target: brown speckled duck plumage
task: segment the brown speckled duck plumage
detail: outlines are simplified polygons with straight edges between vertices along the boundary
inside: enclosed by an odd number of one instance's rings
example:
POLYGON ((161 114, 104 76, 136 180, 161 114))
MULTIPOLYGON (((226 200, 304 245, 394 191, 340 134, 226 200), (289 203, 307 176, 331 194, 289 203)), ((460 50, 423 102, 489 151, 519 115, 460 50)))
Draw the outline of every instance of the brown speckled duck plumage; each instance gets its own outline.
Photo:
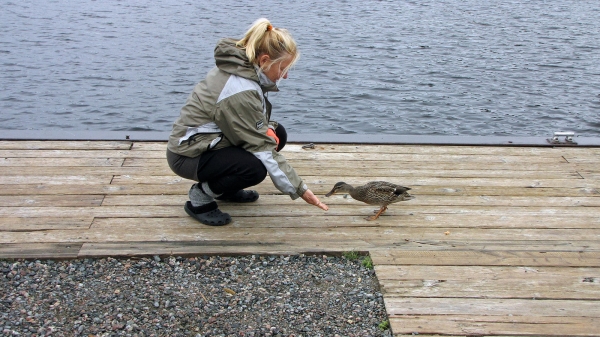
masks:
POLYGON ((348 192, 353 199, 364 202, 370 205, 375 205, 380 206, 379 211, 376 211, 376 215, 367 218, 367 220, 374 220, 384 213, 388 205, 398 202, 413 199, 414 197, 407 192, 412 189, 410 188, 383 181, 373 181, 361 186, 354 187, 344 182, 340 182, 336 183, 331 191, 325 195, 328 197, 337 192, 348 192))

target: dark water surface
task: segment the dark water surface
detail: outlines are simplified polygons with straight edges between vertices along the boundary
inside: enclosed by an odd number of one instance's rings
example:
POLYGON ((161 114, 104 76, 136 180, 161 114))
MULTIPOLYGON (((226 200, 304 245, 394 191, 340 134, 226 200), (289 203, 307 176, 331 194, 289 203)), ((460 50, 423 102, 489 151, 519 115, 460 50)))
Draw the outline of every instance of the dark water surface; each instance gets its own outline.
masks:
POLYGON ((554 131, 574 131, 579 135, 600 137, 600 0, 501 1, 485 2, 472 0, 402 1, 266 1, 224 0, 217 2, 200 1, 34 0, 0 1, 0 130, 53 130, 168 131, 190 91, 214 64, 212 56, 214 45, 220 37, 241 37, 250 24, 259 17, 268 17, 276 27, 288 28, 297 40, 302 56, 279 92, 270 96, 274 109, 274 119, 283 123, 290 132, 298 133, 430 135, 493 135, 548 136, 554 131))

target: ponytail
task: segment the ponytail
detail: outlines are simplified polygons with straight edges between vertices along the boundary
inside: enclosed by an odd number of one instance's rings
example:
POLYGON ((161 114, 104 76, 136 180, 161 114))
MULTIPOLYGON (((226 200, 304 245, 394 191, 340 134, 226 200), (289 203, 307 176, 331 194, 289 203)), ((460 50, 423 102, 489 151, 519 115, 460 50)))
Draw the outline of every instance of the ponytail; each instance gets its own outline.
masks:
POLYGON ((243 38, 235 44, 239 47, 245 49, 246 53, 250 62, 254 64, 258 64, 258 59, 261 55, 266 54, 275 62, 287 56, 292 56, 292 61, 288 68, 292 66, 299 58, 299 54, 295 41, 286 29, 274 28, 267 18, 260 18, 254 22, 245 34, 243 38))

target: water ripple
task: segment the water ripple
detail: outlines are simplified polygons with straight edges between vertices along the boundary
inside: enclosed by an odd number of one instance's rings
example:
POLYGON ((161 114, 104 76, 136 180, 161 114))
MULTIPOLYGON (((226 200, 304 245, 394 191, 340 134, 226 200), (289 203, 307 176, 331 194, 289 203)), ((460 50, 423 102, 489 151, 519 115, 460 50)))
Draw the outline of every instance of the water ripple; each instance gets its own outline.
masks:
POLYGON ((301 133, 464 135, 549 135, 553 131, 572 130, 581 135, 600 136, 600 66, 596 56, 600 51, 600 3, 592 0, 538 1, 515 0, 496 3, 493 7, 479 1, 442 0, 433 2, 399 1, 311 0, 300 2, 277 0, 268 8, 256 2, 224 0, 216 7, 203 2, 162 1, 106 2, 83 0, 75 5, 65 1, 7 1, 0 12, 0 119, 3 129, 56 129, 134 131, 169 131, 191 89, 212 68, 214 43, 221 37, 239 37, 250 23, 260 16, 269 17, 276 27, 287 27, 298 41, 302 56, 279 93, 269 95, 274 107, 274 119, 284 123, 290 132, 301 133), (233 12, 237 17, 234 25, 229 19, 233 12))

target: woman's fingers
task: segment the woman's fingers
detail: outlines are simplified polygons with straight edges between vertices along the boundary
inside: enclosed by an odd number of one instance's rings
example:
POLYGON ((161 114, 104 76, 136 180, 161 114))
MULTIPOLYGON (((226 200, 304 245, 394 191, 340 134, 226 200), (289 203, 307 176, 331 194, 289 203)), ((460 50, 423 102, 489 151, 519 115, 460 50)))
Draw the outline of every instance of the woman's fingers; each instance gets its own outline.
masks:
POLYGON ((316 206, 326 211, 328 210, 328 206, 320 201, 314 194, 311 190, 306 190, 306 192, 301 196, 303 200, 304 200, 308 203, 316 206))
POLYGON ((316 205, 318 207, 326 211, 329 209, 327 205, 319 201, 316 205))

